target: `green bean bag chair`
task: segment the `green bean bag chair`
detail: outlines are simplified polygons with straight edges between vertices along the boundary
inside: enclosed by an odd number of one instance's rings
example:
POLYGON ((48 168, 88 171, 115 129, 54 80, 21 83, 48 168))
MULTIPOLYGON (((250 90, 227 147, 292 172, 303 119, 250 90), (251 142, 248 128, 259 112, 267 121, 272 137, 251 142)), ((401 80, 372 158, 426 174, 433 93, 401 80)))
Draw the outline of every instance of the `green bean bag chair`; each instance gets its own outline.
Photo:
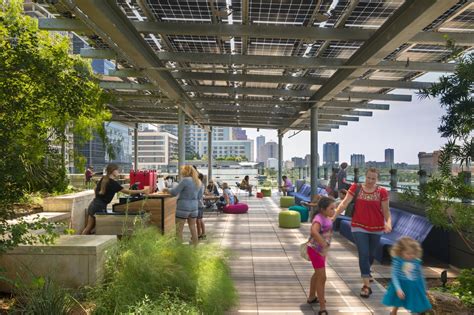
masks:
POLYGON ((263 195, 263 197, 271 197, 271 188, 262 188, 261 191, 263 195))
POLYGON ((300 205, 295 205, 290 207, 289 206, 289 210, 296 211, 300 213, 301 218, 301 222, 307 222, 309 218, 309 212, 308 208, 305 207, 300 205))
POLYGON ((295 197, 293 196, 282 196, 280 199, 280 206, 283 208, 288 208, 294 205, 295 203, 295 197))
POLYGON ((284 228, 299 228, 301 220, 300 213, 296 211, 286 210, 279 212, 279 227, 284 228))

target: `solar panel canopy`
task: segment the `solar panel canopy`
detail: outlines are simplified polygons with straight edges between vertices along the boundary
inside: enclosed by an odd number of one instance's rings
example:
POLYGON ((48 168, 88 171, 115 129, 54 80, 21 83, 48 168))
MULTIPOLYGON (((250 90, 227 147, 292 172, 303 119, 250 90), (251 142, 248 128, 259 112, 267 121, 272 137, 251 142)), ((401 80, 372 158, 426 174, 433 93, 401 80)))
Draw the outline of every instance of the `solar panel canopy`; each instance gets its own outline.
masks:
POLYGON ((45 5, 56 12, 55 17, 41 20, 39 26, 45 29, 74 31, 88 40, 92 47, 81 51, 83 57, 112 59, 117 68, 102 78, 101 86, 116 97, 109 105, 115 121, 149 123, 178 123, 178 107, 185 112, 190 122, 206 126, 234 126, 277 129, 281 131, 310 129, 310 108, 318 108, 318 128, 322 131, 329 131, 357 121, 362 117, 372 116, 373 110, 388 110, 392 101, 411 101, 411 90, 428 87, 431 83, 414 80, 427 72, 453 72, 456 64, 449 61, 452 51, 446 44, 448 39, 467 53, 474 45, 474 1, 436 0, 403 1, 399 0, 286 0, 282 1, 262 0, 202 0, 170 1, 122 0, 114 1, 70 0, 45 5))

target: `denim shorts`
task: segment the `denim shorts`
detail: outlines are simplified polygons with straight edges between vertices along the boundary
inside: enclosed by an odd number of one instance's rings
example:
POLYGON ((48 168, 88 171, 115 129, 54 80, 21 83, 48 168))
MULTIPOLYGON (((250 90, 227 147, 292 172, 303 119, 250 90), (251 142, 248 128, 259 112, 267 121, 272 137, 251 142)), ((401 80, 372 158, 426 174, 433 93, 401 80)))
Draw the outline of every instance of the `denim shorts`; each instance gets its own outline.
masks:
POLYGON ((99 199, 95 198, 91 201, 91 202, 88 207, 87 212, 90 216, 95 216, 95 213, 100 212, 106 212, 107 207, 107 203, 99 199))
POLYGON ((199 207, 198 210, 198 214, 197 219, 202 219, 203 217, 204 208, 203 207, 199 207))
POLYGON ((197 218, 198 216, 198 210, 178 210, 177 208, 176 213, 176 218, 183 219, 193 218, 197 218))

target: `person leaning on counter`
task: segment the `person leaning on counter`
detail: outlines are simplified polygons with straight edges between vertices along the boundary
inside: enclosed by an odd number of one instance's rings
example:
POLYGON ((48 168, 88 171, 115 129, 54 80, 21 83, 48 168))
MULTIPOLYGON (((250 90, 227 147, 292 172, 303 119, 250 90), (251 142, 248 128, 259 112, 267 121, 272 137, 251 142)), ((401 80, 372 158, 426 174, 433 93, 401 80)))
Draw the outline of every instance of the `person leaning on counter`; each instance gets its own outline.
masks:
POLYGON ((119 175, 119 167, 115 164, 108 164, 106 168, 106 173, 97 184, 95 191, 95 198, 91 202, 87 210, 88 214, 86 227, 81 234, 86 235, 91 234, 91 233, 95 226, 95 214, 98 212, 106 212, 107 205, 111 202, 117 192, 121 192, 127 194, 140 194, 142 193, 147 194, 149 193, 148 189, 134 190, 127 189, 123 187, 115 180, 119 175))

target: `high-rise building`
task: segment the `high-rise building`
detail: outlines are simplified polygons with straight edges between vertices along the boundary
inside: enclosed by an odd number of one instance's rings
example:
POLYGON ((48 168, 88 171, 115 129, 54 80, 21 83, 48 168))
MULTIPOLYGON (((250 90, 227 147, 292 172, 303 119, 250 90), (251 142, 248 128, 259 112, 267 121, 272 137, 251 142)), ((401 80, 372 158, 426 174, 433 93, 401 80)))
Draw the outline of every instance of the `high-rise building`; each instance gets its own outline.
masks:
POLYGON ((260 161, 257 162, 262 162, 266 163, 266 162, 269 158, 273 158, 278 159, 278 145, 277 143, 273 141, 268 141, 270 142, 265 143, 260 149, 259 155, 260 161))
POLYGON ((299 157, 292 157, 291 159, 294 165, 294 167, 298 168, 299 167, 304 167, 305 165, 305 160, 303 158, 299 157))
POLYGON ((352 154, 350 158, 351 163, 350 163, 352 167, 358 167, 356 168, 364 167, 365 165, 365 155, 361 154, 352 154))
MULTIPOLYGON (((208 141, 208 132, 195 125, 185 125, 185 131, 186 153, 189 156, 198 153, 199 149, 199 141, 208 141)), ((232 140, 232 127, 213 127, 212 136, 213 134, 213 141, 221 141, 232 140)), ((168 132, 178 137, 178 130, 177 125, 160 125, 159 130, 164 132, 168 132)))
POLYGON ((420 170, 422 170, 426 171, 429 175, 434 173, 437 172, 438 168, 438 164, 441 152, 439 151, 433 151, 432 153, 420 152, 418 154, 419 164, 420 170))
MULTIPOLYGON (((311 154, 307 154, 304 159, 305 166, 304 164, 304 166, 310 167, 311 165, 311 154)), ((320 163, 320 157, 318 152, 317 157, 317 164, 319 167, 320 163)))
MULTIPOLYGON (((237 157, 241 156, 245 157, 249 161, 254 161, 254 140, 219 140, 212 143, 213 158, 226 157, 237 157)), ((199 147, 198 152, 200 156, 207 155, 208 151, 208 141, 199 141, 199 147)))
MULTIPOLYGON (((114 153, 114 159, 109 155, 103 142, 99 135, 95 134, 92 140, 84 142, 78 136, 74 135, 74 143, 75 151, 86 159, 86 166, 90 165, 94 167, 95 171, 99 172, 105 168, 108 163, 117 163, 123 172, 129 172, 132 166, 132 130, 127 125, 116 122, 107 122, 104 127, 111 147, 114 153)), ((78 172, 78 168, 74 167, 74 172, 78 172)))
POLYGON ((324 165, 333 167, 338 166, 339 162, 339 144, 334 142, 328 142, 323 145, 323 163, 324 165))
POLYGON ((266 162, 262 160, 260 150, 261 152, 261 149, 265 143, 265 136, 261 135, 256 138, 256 156, 257 154, 256 161, 259 162, 266 162))
POLYGON ((265 163, 265 166, 270 169, 277 169, 278 167, 278 159, 274 158, 268 158, 265 163))
POLYGON ((388 167, 392 168, 393 167, 395 163, 394 162, 394 149, 388 148, 389 149, 385 149, 385 166, 388 167))
POLYGON ((233 128, 232 129, 232 139, 235 140, 248 140, 246 132, 247 131, 239 127, 235 127, 233 128))
POLYGON ((148 129, 143 131, 138 132, 138 168, 143 169, 166 170, 171 160, 177 158, 178 148, 177 137, 169 133, 152 130, 148 129))

